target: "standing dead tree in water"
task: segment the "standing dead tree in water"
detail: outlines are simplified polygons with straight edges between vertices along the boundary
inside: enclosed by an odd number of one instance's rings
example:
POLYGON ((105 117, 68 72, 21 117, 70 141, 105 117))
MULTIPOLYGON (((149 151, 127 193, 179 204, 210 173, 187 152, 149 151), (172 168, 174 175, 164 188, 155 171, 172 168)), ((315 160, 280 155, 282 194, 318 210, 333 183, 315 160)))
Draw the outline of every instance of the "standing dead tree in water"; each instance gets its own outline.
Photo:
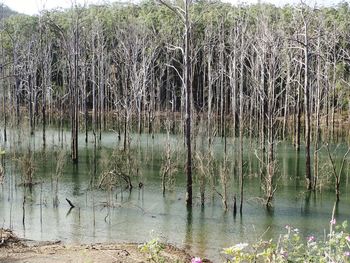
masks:
POLYGON ((80 44, 79 39, 81 12, 77 6, 75 6, 71 14, 71 18, 69 30, 67 31, 58 24, 50 17, 46 17, 46 22, 58 37, 61 50, 63 56, 62 63, 62 67, 60 72, 62 79, 62 86, 68 85, 69 111, 71 126, 71 158, 74 164, 78 162, 78 142, 79 120, 79 96, 80 92, 79 83, 79 66, 80 44))
POLYGON ((217 191, 217 192, 221 198, 222 202, 225 212, 228 211, 228 204, 227 200, 228 196, 228 189, 229 175, 230 171, 228 167, 228 163, 227 156, 226 154, 222 163, 219 167, 220 183, 221 183, 222 191, 221 193, 217 191))
POLYGON ((108 191, 109 198, 109 202, 113 203, 111 198, 113 190, 114 190, 120 187, 121 191, 127 190, 130 192, 132 191, 133 187, 132 179, 140 176, 140 164, 137 158, 134 150, 128 148, 127 150, 115 148, 111 155, 105 151, 102 155, 101 162, 101 172, 99 178, 98 188, 105 189, 108 191))
POLYGON ((197 137, 198 139, 196 145, 194 156, 194 172, 196 176, 196 180, 199 186, 200 202, 202 207, 204 207, 208 194, 206 193, 211 193, 213 197, 217 193, 216 188, 216 180, 214 171, 216 167, 213 150, 213 139, 215 136, 215 129, 211 129, 208 131, 209 125, 204 121, 207 116, 203 116, 203 118, 197 126, 198 128, 197 137))
POLYGON ((344 166, 347 159, 347 157, 350 152, 350 147, 348 147, 347 151, 346 151, 341 160, 340 166, 337 172, 337 166, 335 162, 334 158, 331 153, 329 147, 328 143, 326 146, 327 153, 330 161, 330 162, 332 170, 332 173, 335 180, 335 184, 336 200, 339 201, 340 199, 340 188, 341 176, 343 172, 344 166))
POLYGON ((21 168, 21 173, 22 185, 26 187, 31 187, 35 184, 34 179, 35 166, 34 162, 34 158, 33 154, 31 150, 29 150, 28 153, 26 153, 19 157, 17 160, 19 164, 20 170, 21 168))
POLYGON ((245 60, 247 56, 247 51, 250 44, 246 37, 248 22, 248 20, 243 13, 243 15, 240 15, 240 21, 238 26, 239 36, 240 53, 239 58, 239 107, 239 160, 238 168, 239 170, 240 206, 239 209, 241 215, 243 212, 244 188, 243 152, 244 150, 243 146, 244 134, 244 104, 245 102, 244 91, 246 67, 245 60))
POLYGON ((71 108, 70 110, 71 122, 71 158, 74 164, 78 162, 78 142, 79 120, 79 97, 80 92, 79 87, 79 67, 80 47, 79 43, 80 39, 80 19, 81 14, 76 5, 75 4, 74 11, 72 14, 72 23, 70 29, 69 39, 68 43, 69 47, 70 47, 68 51, 69 75, 70 104, 71 108))
POLYGON ((309 35, 308 28, 310 23, 306 16, 302 12, 302 18, 304 26, 304 38, 303 42, 304 58, 304 99, 305 121, 305 144, 306 150, 305 148, 306 156, 306 177, 307 189, 310 190, 313 188, 312 182, 311 165, 310 147, 311 141, 311 114, 310 109, 311 111, 310 104, 310 67, 309 60, 310 56, 309 35))
POLYGON ((301 31, 296 33, 290 40, 292 42, 293 48, 299 49, 302 53, 302 59, 298 62, 302 65, 300 74, 301 78, 304 95, 304 108, 305 138, 305 151, 306 167, 305 171, 306 187, 309 191, 314 188, 313 183, 311 169, 311 129, 312 119, 311 104, 312 102, 311 97, 312 93, 311 86, 312 82, 311 75, 311 63, 310 61, 312 54, 311 36, 310 33, 312 25, 312 12, 307 6, 303 5, 297 11, 301 21, 301 26, 300 24, 301 31))
POLYGON ((60 151, 54 152, 54 156, 55 156, 57 161, 56 164, 55 174, 53 175, 54 187, 53 206, 56 207, 58 206, 59 202, 58 198, 59 184, 59 179, 62 177, 65 166, 66 160, 66 151, 63 149, 58 150, 60 151))
MULTIPOLYGON (((266 161, 265 171, 263 174, 263 185, 265 204, 268 207, 272 205, 272 201, 276 190, 276 168, 275 147, 278 128, 276 122, 281 110, 278 106, 279 98, 284 92, 284 88, 279 81, 282 75, 282 71, 280 65, 283 58, 282 45, 282 33, 273 22, 268 19, 269 16, 265 13, 262 13, 260 19, 260 25, 258 28, 260 36, 259 42, 256 45, 257 53, 259 54, 260 68, 260 83, 259 96, 266 110, 264 118, 266 121, 261 125, 263 125, 262 129, 266 130, 267 140, 266 139, 267 145, 266 158, 262 159, 266 161)), ((263 154, 264 150, 265 146, 263 146, 263 154)))
MULTIPOLYGON (((115 31, 118 38, 116 42, 117 48, 112 54, 112 58, 116 66, 112 70, 118 73, 118 79, 114 78, 111 81, 116 84, 113 91, 114 97, 114 104, 118 118, 119 124, 121 117, 124 128, 124 134, 123 138, 124 150, 130 147, 130 134, 132 131, 133 123, 137 123, 138 132, 141 133, 142 129, 142 115, 144 110, 148 105, 150 100, 154 100, 153 96, 146 96, 147 90, 152 90, 156 88, 152 86, 152 78, 151 74, 154 69, 154 62, 158 56, 158 46, 154 40, 151 31, 144 27, 140 26, 139 22, 135 20, 132 25, 124 23, 115 26, 115 31)), ((120 128, 118 124, 118 133, 120 134, 120 128)))
POLYGON ((196 173, 198 177, 199 184, 200 198, 201 205, 204 206, 205 204, 205 199, 206 187, 208 179, 210 179, 211 172, 210 171, 213 167, 211 162, 207 159, 210 154, 208 151, 207 155, 206 155, 197 151, 195 155, 195 165, 196 173))
POLYGON ((171 142, 170 137, 171 122, 167 121, 165 125, 166 127, 167 136, 165 146, 165 152, 163 157, 163 161, 161 167, 160 172, 162 183, 162 189, 163 197, 165 194, 166 189, 172 189, 170 188, 174 186, 175 179, 175 175, 177 171, 177 162, 174 157, 175 153, 171 142))
POLYGON ((185 114, 184 118, 185 124, 185 139, 187 152, 186 171, 187 182, 186 191, 186 203, 188 207, 192 207, 192 154, 191 131, 191 103, 192 85, 190 77, 191 77, 191 63, 190 52, 191 32, 193 26, 190 15, 191 0, 184 0, 183 7, 176 6, 172 6, 172 5, 163 0, 157 0, 162 4, 169 8, 184 23, 184 32, 183 47, 177 47, 177 49, 181 50, 183 57, 183 75, 181 78, 185 95, 185 114))

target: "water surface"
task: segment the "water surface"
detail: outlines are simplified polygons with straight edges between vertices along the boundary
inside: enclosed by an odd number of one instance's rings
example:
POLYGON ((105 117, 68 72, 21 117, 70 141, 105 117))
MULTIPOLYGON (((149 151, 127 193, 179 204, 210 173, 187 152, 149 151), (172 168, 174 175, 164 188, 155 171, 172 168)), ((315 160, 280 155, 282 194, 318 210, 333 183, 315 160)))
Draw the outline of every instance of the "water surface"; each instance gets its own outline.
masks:
MULTIPOLYGON (((79 165, 73 165, 67 160, 63 175, 59 180, 58 195, 59 203, 56 208, 53 204, 54 182, 53 177, 56 167, 56 151, 62 146, 69 150, 70 134, 67 130, 61 141, 56 130, 48 130, 46 147, 42 148, 41 133, 37 132, 32 139, 12 131, 10 140, 5 146, 6 154, 3 160, 6 171, 6 178, 0 189, 0 221, 2 226, 13 229, 19 236, 35 240, 61 240, 67 243, 125 242, 143 242, 155 237, 159 237, 166 241, 190 250, 193 254, 219 261, 222 248, 241 242, 253 242, 263 235, 263 239, 276 238, 285 231, 284 227, 287 223, 299 229, 305 236, 312 233, 321 237, 329 222, 334 204, 335 194, 331 185, 325 183, 321 191, 309 193, 305 191, 304 174, 304 154, 302 148, 299 154, 295 151, 291 143, 279 143, 277 147, 279 178, 273 209, 268 211, 261 204, 259 199, 262 195, 261 184, 254 144, 245 141, 245 194, 243 215, 234 217, 232 213, 233 194, 238 193, 238 178, 234 171, 230 174, 229 193, 229 212, 224 212, 219 195, 208 190, 206 196, 207 200, 205 207, 201 207, 199 197, 198 184, 194 185, 194 207, 189 211, 185 204, 185 178, 182 167, 179 168, 174 189, 162 195, 159 172, 166 139, 166 134, 156 134, 154 139, 145 134, 132 136, 132 145, 140 165, 140 174, 133 179, 134 188, 131 192, 118 189, 111 194, 105 191, 91 187, 91 182, 97 182, 100 170, 99 165, 101 155, 108 156, 115 147, 122 147, 115 133, 104 133, 97 149, 97 170, 94 176, 94 147, 91 133, 88 145, 84 143, 84 136, 80 135, 79 148, 79 165), (35 180, 40 183, 29 189, 20 186, 21 174, 13 152, 25 152, 31 149, 35 159, 35 180), (113 201, 113 208, 104 206, 108 199, 113 201), (72 201, 76 207, 71 210, 66 198, 72 201), (143 182, 143 188, 138 188, 138 182, 143 182)), ((348 180, 348 164, 342 176, 342 186, 341 199, 335 211, 338 222, 350 219, 350 204, 348 180)), ((325 151, 320 151, 320 168, 323 178, 329 176, 325 151)), ((222 158, 223 146, 221 139, 216 137, 214 145, 214 154, 218 159, 222 158)), ((182 141, 180 137, 171 136, 172 147, 182 151, 182 141)), ((345 151, 345 147, 341 145, 333 153, 338 163, 345 151)), ((230 165, 234 167, 235 145, 230 141, 228 146, 231 158, 230 165)), ((217 190, 222 191, 218 185, 217 190)))

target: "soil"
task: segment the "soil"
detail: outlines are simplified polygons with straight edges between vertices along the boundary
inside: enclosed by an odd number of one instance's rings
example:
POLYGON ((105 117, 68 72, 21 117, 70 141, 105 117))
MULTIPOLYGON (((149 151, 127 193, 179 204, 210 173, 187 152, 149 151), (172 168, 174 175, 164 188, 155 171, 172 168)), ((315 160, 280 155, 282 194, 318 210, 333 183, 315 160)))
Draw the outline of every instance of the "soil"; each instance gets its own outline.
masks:
MULTIPOLYGON (((60 263, 64 262, 85 263, 91 263, 95 262, 104 263, 118 263, 155 262, 149 259, 148 255, 140 252, 139 248, 139 244, 123 243, 114 243, 108 244, 104 243, 84 245, 71 245, 63 244, 59 241, 53 242, 38 242, 20 239, 10 230, 4 229, 0 229, 0 262, 3 263, 60 263)), ((161 256, 167 260, 164 262, 191 262, 191 256, 183 250, 177 248, 171 245, 165 244, 161 256)))

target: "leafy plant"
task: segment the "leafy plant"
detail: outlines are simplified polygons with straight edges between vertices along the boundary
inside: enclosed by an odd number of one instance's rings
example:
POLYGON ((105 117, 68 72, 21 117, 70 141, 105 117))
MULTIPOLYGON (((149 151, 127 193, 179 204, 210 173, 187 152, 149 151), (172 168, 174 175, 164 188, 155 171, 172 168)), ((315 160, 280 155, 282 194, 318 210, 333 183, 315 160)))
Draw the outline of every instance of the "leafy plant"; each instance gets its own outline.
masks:
POLYGON ((160 242, 158 238, 155 238, 150 241, 144 244, 139 246, 140 251, 143 253, 148 254, 148 261, 153 262, 159 263, 163 263, 167 262, 165 258, 161 255, 161 253, 164 249, 164 245, 160 242))
POLYGON ((333 263, 349 262, 350 258, 350 235, 347 231, 347 227, 348 225, 346 221, 339 225, 336 225, 336 220, 332 219, 330 222, 330 231, 324 238, 318 239, 314 236, 308 236, 307 238, 303 238, 300 234, 298 229, 288 225, 285 227, 287 232, 279 237, 278 242, 268 241, 258 241, 257 243, 250 245, 246 243, 237 244, 231 247, 223 249, 223 253, 227 262, 231 263, 236 262, 335 262, 333 263))

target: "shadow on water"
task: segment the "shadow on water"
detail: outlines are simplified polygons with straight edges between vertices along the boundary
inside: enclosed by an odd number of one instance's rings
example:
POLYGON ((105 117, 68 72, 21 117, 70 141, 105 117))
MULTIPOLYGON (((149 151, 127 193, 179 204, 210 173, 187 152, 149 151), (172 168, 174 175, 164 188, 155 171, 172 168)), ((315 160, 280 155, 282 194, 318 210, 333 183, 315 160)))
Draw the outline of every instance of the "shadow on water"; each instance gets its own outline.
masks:
POLYGON ((205 254, 206 246, 207 248, 207 238, 205 230, 205 207, 203 206, 201 206, 199 218, 199 227, 201 230, 198 235, 199 245, 200 243, 199 249, 199 253, 201 254, 205 254))
POLYGON ((311 191, 307 191, 305 194, 304 207, 303 205, 302 211, 302 215, 306 217, 310 215, 310 204, 311 196, 312 194, 316 195, 311 191))
POLYGON ((189 245, 193 243, 193 216, 192 212, 193 212, 191 207, 186 207, 186 222, 185 239, 185 243, 188 248, 192 247, 189 245))
POLYGON ((72 181, 74 186, 73 187, 73 196, 76 196, 81 195, 80 189, 81 185, 80 181, 79 166, 78 164, 73 164, 72 167, 72 181))

